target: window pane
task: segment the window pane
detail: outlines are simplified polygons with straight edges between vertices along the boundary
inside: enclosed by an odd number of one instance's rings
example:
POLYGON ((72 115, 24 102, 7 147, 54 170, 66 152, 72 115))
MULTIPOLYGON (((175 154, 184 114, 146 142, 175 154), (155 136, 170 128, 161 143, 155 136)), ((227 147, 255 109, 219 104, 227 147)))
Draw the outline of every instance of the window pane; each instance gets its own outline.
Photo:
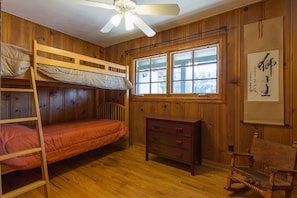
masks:
POLYGON ((162 57, 158 57, 152 58, 152 70, 159 69, 166 69, 166 56, 160 56, 162 57))
POLYGON ((166 93, 166 82, 162 82, 158 83, 152 83, 151 86, 152 86, 151 89, 151 93, 156 94, 162 94, 166 93))
POLYGON ((192 55, 192 51, 187 52, 177 53, 173 55, 173 67, 177 67, 189 65, 192 65, 193 63, 192 59, 193 59, 192 55))
POLYGON ((189 80, 193 78, 192 73, 193 68, 191 67, 182 67, 180 68, 174 68, 173 71, 173 80, 189 80))
POLYGON ((211 47, 207 48, 201 49, 195 51, 194 53, 195 65, 197 64, 201 64, 213 62, 217 62, 217 47, 211 47))
POLYGON ((217 93, 216 79, 212 79, 208 80, 195 80, 194 83, 194 93, 217 93))
POLYGON ((192 81, 176 81, 178 82, 173 82, 173 93, 192 93, 192 81))
POLYGON ((167 57, 166 55, 163 55, 159 56, 149 57, 145 59, 140 59, 135 61, 135 85, 136 89, 135 93, 138 94, 149 94, 166 93, 167 65, 166 67, 167 61, 167 57))
POLYGON ((146 59, 142 60, 137 60, 136 63, 136 70, 137 72, 140 71, 150 70, 150 59, 146 59))
POLYGON ((152 71, 152 80, 150 81, 155 82, 166 81, 166 70, 158 70, 156 71, 152 71))
POLYGON ((149 82, 150 80, 150 72, 148 71, 146 72, 140 72, 136 73, 136 79, 138 83, 149 82))
POLYGON ((172 72, 172 93, 217 93, 218 68, 217 61, 217 45, 213 46, 194 49, 192 51, 182 52, 177 52, 171 55, 173 59, 172 72))
POLYGON ((207 64, 203 65, 199 65, 194 67, 194 79, 202 79, 213 78, 217 78, 217 64, 207 64))
POLYGON ((144 83, 146 84, 137 84, 136 87, 136 93, 139 94, 149 94, 150 92, 150 84, 148 83, 144 83))

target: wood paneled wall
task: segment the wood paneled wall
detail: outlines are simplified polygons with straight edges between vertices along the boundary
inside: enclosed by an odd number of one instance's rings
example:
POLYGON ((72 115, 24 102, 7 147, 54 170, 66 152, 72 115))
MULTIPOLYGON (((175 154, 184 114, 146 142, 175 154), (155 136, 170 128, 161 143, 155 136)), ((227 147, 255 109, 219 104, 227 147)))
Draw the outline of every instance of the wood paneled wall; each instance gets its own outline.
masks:
MULTIPOLYGON (((38 86, 38 95, 41 118, 44 125, 61 122, 74 120, 86 118, 90 118, 95 117, 95 93, 94 89, 82 88, 72 88, 69 86, 62 86, 58 84, 54 84, 57 86, 38 86)), ((31 94, 26 93, 3 92, 1 95, 1 119, 26 117, 36 115, 32 112, 34 112, 31 94)), ((12 84, 3 79, 2 82, 2 86, 5 87, 12 84)), ((28 125, 28 122, 22 124, 28 125)), ((29 125, 35 123, 31 122, 29 125)), ((19 84, 17 87, 21 87, 19 84)))
MULTIPOLYGON (((236 151, 248 151, 253 134, 256 130, 263 138, 268 139, 286 144, 290 144, 297 139, 297 117, 295 112, 297 95, 295 86, 297 82, 297 73, 296 69, 297 61, 297 24, 297 0, 263 0, 262 2, 254 4, 176 28, 161 32, 152 38, 143 37, 106 48, 99 47, 39 25, 2 12, 2 42, 12 43, 31 50, 33 38, 45 44, 95 57, 101 58, 118 63, 131 66, 131 57, 126 51, 166 41, 184 37, 226 26, 228 30, 227 35, 227 55, 226 82, 226 99, 224 103, 204 103, 177 101, 141 101, 130 100, 130 131, 131 143, 145 143, 145 120, 146 116, 160 115, 185 117, 202 119, 202 158, 224 163, 229 163, 229 157, 227 153, 228 145, 233 145, 236 151), (243 83, 242 76, 245 75, 243 58, 243 28, 245 24, 256 22, 262 19, 267 19, 284 15, 284 56, 285 68, 284 72, 285 86, 285 120, 288 126, 282 127, 278 126, 250 125, 241 123, 243 115, 243 83)), ((85 116, 92 115, 94 91, 87 89, 64 87, 45 87, 40 87, 40 104, 44 123, 50 123, 62 119, 75 119, 78 115, 85 116)), ((100 91, 100 100, 121 101, 121 92, 112 92, 100 91)), ((25 106, 29 104, 21 103, 25 106)), ((5 100, 9 100, 3 96, 5 100)))
POLYGON ((233 145, 236 151, 248 151, 253 134, 256 130, 263 138, 268 139, 286 144, 290 144, 297 139, 297 120, 295 111, 296 105, 296 88, 293 87, 297 84, 296 59, 296 45, 297 30, 296 26, 297 16, 297 2, 294 0, 264 0, 264 1, 215 16, 176 28, 161 32, 152 38, 143 37, 106 48, 106 59, 115 62, 132 66, 130 55, 124 52, 135 49, 145 54, 141 48, 150 45, 165 41, 172 40, 192 35, 201 32, 205 32, 225 26, 228 28, 227 37, 227 56, 226 82, 226 99, 224 103, 220 104, 204 103, 177 101, 157 101, 151 102, 147 100, 130 100, 130 130, 132 143, 145 143, 145 117, 154 115, 173 116, 195 118, 202 119, 203 123, 202 128, 202 157, 206 159, 229 164, 228 145, 233 145), (285 121, 288 126, 274 126, 245 124, 241 123, 243 116, 243 96, 244 84, 242 76, 245 75, 243 58, 243 26, 263 19, 275 18, 279 16, 284 16, 284 57, 285 67, 284 71, 285 87, 285 121))
MULTIPOLYGON (((96 94, 94 89, 88 88, 56 83, 43 83, 37 82, 38 90, 40 109, 43 124, 48 124, 72 120, 94 117, 96 112, 95 103, 96 94)), ((1 11, 2 27, 1 41, 5 43, 10 43, 27 49, 32 50, 33 40, 37 40, 40 43, 66 50, 97 58, 104 59, 104 48, 95 45, 70 36, 43 26, 1 11)), ((23 93, 1 93, 1 118, 7 118, 28 116, 32 114, 32 101, 30 95, 23 93)), ((103 90, 99 90, 99 97, 101 102, 105 101, 105 96, 112 98, 109 93, 103 90)), ((2 80, 1 86, 6 86, 12 83, 8 81, 2 80)), ((19 82, 21 85, 25 82, 19 82)))
POLYGON ((14 44, 27 49, 32 50, 33 40, 35 40, 39 43, 74 52, 97 58, 104 59, 104 48, 70 36, 57 31, 35 23, 29 21, 7 13, 5 12, 1 12, 2 16, 2 31, 1 40, 2 42, 14 44))

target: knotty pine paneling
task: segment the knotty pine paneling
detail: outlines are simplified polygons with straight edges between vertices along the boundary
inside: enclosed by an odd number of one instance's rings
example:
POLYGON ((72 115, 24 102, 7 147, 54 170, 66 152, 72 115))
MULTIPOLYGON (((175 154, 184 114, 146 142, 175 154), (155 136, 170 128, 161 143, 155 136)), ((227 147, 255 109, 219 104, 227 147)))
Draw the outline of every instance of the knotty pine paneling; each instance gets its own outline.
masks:
MULTIPOLYGON (((143 37, 112 46, 105 49, 41 26, 2 12, 2 41, 19 45, 31 49, 33 38, 39 42, 72 51, 112 61, 117 63, 131 66, 130 55, 125 51, 135 49, 170 40, 178 39, 224 26, 228 27, 226 51, 227 55, 226 61, 225 102, 221 104, 202 103, 178 101, 130 101, 130 137, 131 143, 145 143, 145 118, 152 115, 173 116, 202 119, 202 155, 204 159, 225 163, 229 163, 229 157, 227 153, 227 145, 234 145, 235 150, 244 152, 248 150, 254 132, 259 132, 262 137, 287 144, 291 144, 297 137, 296 127, 297 123, 296 108, 297 103, 296 99, 297 95, 295 87, 297 83, 296 59, 297 43, 297 25, 293 21, 297 21, 297 2, 293 0, 265 0, 258 3, 234 10, 161 32, 151 38, 143 37), (242 124, 243 106, 243 76, 245 75, 243 58, 243 28, 245 24, 256 22, 262 19, 267 19, 284 15, 284 52, 285 68, 284 72, 285 86, 285 112, 287 127, 242 124)), ((60 112, 65 120, 73 120, 79 115, 85 115, 84 109, 88 109, 87 114, 92 114, 91 108, 77 103, 74 99, 81 98, 85 93, 78 93, 76 88, 63 89, 58 92, 62 95, 57 97, 57 105, 65 105, 61 107, 52 107, 56 102, 49 96, 52 89, 44 87, 41 93, 42 100, 40 100, 42 116, 46 123, 55 120, 51 112, 60 112)), ((122 101, 121 96, 122 92, 99 90, 98 95, 100 101, 122 101)), ((170 42, 169 44, 153 48, 157 53, 166 47, 170 47, 170 42)), ((145 54, 145 49, 141 49, 134 52, 145 54)), ((6 112, 12 112, 11 107, 5 106, 6 112)), ((88 102, 92 101, 91 96, 84 99, 88 102)), ((185 38, 184 42, 191 41, 185 38)), ((130 73, 132 79, 134 74, 130 73)))
MULTIPOLYGON (((37 82, 38 89, 39 103, 42 122, 45 125, 60 122, 86 118, 94 117, 96 112, 95 101, 95 89, 91 89, 82 87, 57 83, 45 83, 37 82)), ((74 52, 97 58, 104 59, 105 49, 101 47, 81 40, 67 35, 57 31, 4 12, 1 12, 2 16, 2 27, 1 42, 10 43, 27 49, 32 51, 33 40, 37 40, 39 43, 74 52)), ((19 117, 31 115, 33 110, 32 108, 31 97, 23 93, 13 93, 9 94, 1 93, 1 118, 6 118, 19 117)), ((106 90, 100 90, 99 93, 107 93, 105 94, 99 94, 99 99, 102 103, 107 100, 120 101, 123 105, 123 98, 118 98, 123 96, 122 92, 114 92, 110 93, 106 90), (105 95, 109 97, 105 100, 105 95)), ((1 86, 7 86, 12 83, 10 81, 2 80, 1 86)), ((22 81, 16 85, 18 86, 22 85, 22 81)))
POLYGON ((37 40, 39 43, 74 52, 93 57, 97 58, 104 59, 104 48, 90 43, 73 37, 57 31, 35 23, 29 21, 2 11, 1 10, 2 18, 2 31, 1 40, 2 42, 14 44, 27 49, 32 50, 32 44, 33 40, 37 40))
MULTIPOLYGON (((292 76, 292 83, 289 84, 292 85, 296 85, 295 86, 291 88, 293 97, 290 97, 291 100, 289 101, 292 105, 292 108, 288 110, 290 115, 292 111, 292 123, 297 123, 297 110, 296 112, 297 106, 297 92, 296 88, 297 82, 297 22, 296 24, 297 18, 297 1, 293 0, 291 0, 291 4, 290 7, 292 16, 291 19, 291 26, 292 26, 290 36, 291 49, 289 55, 290 59, 292 62, 291 72, 292 76)), ((296 140, 297 140, 296 124, 293 124, 293 130, 295 131, 292 135, 291 139, 296 140)))
MULTIPOLYGON (((95 102, 94 89, 81 88, 61 87, 38 87, 38 96, 41 118, 43 125, 44 125, 74 120, 95 117, 95 102)), ((31 95, 30 93, 21 93, 1 92, 1 119, 26 117, 34 115, 34 111, 33 106, 31 95)), ((6 86, 7 83, 4 82, 2 86, 6 86)), ((28 124, 30 125, 34 124, 33 122, 28 124)), ((22 124, 28 125, 27 122, 22 124)))
MULTIPOLYGON (((297 137, 296 131, 297 121, 295 109, 297 104, 296 97, 296 89, 292 86, 297 83, 296 61, 297 41, 296 43, 297 32, 296 23, 292 22, 297 20, 297 4, 295 0, 264 0, 264 1, 240 8, 175 28, 158 33, 153 38, 143 37, 106 48, 105 51, 107 60, 113 61, 122 64, 126 64, 132 67, 131 59, 130 55, 124 52, 133 50, 133 53, 140 53, 145 56, 147 48, 143 47, 167 41, 173 40, 226 26, 228 29, 226 36, 227 40, 226 51, 227 55, 225 60, 226 64, 225 74, 226 78, 225 83, 226 94, 224 103, 219 104, 187 102, 181 100, 175 101, 156 101, 140 100, 134 101, 132 96, 130 102, 130 131, 132 143, 145 143, 145 117, 154 115, 186 117, 202 119, 202 156, 206 159, 229 164, 228 145, 233 145, 235 150, 241 152, 248 151, 252 138, 254 132, 259 132, 263 138, 268 139, 286 144, 291 144, 297 137), (243 44, 243 28, 245 24, 256 22, 262 19, 267 19, 272 18, 284 15, 284 47, 285 69, 284 73, 285 85, 285 113, 287 126, 273 126, 244 124, 241 122, 243 117, 243 95, 244 85, 243 76, 246 74, 244 69, 243 44)), ((162 46, 151 47, 156 53, 175 43, 167 43, 162 46)), ((129 78, 133 79, 132 71, 129 78)), ((198 38, 204 38, 204 34, 198 38)), ((189 41, 189 39, 185 39, 184 42, 189 41)))

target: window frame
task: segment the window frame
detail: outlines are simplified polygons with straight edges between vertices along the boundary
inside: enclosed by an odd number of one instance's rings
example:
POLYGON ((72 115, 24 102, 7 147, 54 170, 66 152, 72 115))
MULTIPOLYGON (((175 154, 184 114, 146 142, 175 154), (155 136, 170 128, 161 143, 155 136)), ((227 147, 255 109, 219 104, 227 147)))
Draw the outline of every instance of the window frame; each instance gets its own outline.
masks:
MULTIPOLYGON (((170 53, 170 64, 169 66, 172 72, 170 74, 170 90, 169 90, 171 95, 174 94, 198 94, 202 95, 209 94, 217 94, 219 91, 218 87, 220 86, 216 83, 216 93, 195 93, 193 92, 194 84, 195 79, 193 75, 194 75, 194 71, 195 67, 199 67, 206 63, 204 63, 195 65, 194 62, 189 66, 179 66, 175 67, 174 59, 173 56, 177 54, 188 53, 188 51, 191 55, 191 61, 193 61, 195 51, 203 50, 208 48, 212 48, 215 47, 217 52, 216 53, 216 59, 217 57, 215 64, 216 62, 216 75, 214 79, 216 80, 216 82, 218 81, 218 77, 219 65, 218 66, 219 58, 218 56, 219 52, 219 44, 212 44, 214 45, 210 45, 184 50, 175 51, 170 53), (178 80, 174 80, 174 69, 180 69, 185 68, 190 68, 192 71, 192 77, 189 79, 183 79, 179 80, 181 82, 187 82, 191 81, 192 83, 192 92, 190 93, 173 93, 174 86, 174 82, 178 82, 179 81, 178 80)), ((207 80, 207 78, 203 78, 202 80, 207 80)))
POLYGON ((163 101, 165 100, 169 102, 172 101, 196 102, 215 103, 225 103, 225 90, 226 84, 225 80, 226 72, 226 36, 224 35, 219 35, 212 37, 191 41, 176 45, 159 47, 130 55, 130 65, 132 66, 130 71, 131 81, 135 86, 135 77, 136 71, 135 59, 141 59, 150 58, 156 56, 167 54, 167 62, 166 66, 167 72, 166 83, 166 87, 167 93, 163 94, 151 94, 135 95, 136 86, 131 91, 131 95, 130 97, 131 101, 163 101), (171 62, 171 54, 181 51, 187 51, 196 49, 207 46, 215 45, 218 44, 218 62, 217 81, 218 93, 204 94, 187 93, 183 94, 171 93, 172 73, 171 62))
MULTIPOLYGON (((145 57, 137 59, 134 60, 134 75, 135 79, 134 84, 135 85, 134 90, 136 93, 137 88, 136 81, 137 78, 136 75, 138 73, 136 69, 136 62, 139 61, 145 60, 149 60, 150 64, 150 68, 147 70, 150 74, 149 85, 150 83, 149 90, 151 92, 147 94, 151 95, 157 94, 159 93, 152 93, 152 84, 155 83, 165 82, 166 84, 167 86, 167 74, 166 72, 166 79, 165 81, 160 81, 154 82, 152 78, 152 75, 153 71, 158 71, 156 70, 152 70, 152 65, 153 67, 152 61, 153 59, 158 58, 165 56, 165 59, 167 56, 167 54, 166 54, 162 53, 164 54, 160 54, 153 56, 145 57)), ((139 82, 138 84, 148 84, 145 82, 139 82)), ((167 65, 165 67, 166 71, 167 72, 167 65)), ((167 87, 166 85, 166 93, 167 91, 167 87)), ((136 95, 140 95, 142 94, 138 94, 136 95)), ((167 60, 166 61, 166 63, 167 64, 167 60)))

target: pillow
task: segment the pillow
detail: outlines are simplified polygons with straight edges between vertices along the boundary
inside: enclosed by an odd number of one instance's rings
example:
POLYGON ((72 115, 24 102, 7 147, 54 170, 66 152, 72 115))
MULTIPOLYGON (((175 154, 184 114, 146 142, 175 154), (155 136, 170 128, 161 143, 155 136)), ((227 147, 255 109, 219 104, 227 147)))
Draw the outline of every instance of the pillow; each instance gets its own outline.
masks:
MULTIPOLYGON (((0 155, 11 153, 27 149, 34 148, 38 147, 38 143, 37 138, 38 138, 36 130, 25 126, 14 124, 2 124, 0 130, 0 155)), ((15 169, 24 170, 29 168, 36 167, 40 164, 40 157, 39 153, 34 153, 26 155, 8 159, 0 162, 7 166, 9 166, 15 169)))
POLYGON ((12 124, 2 124, 0 130, 0 140, 1 144, 0 149, 0 154, 2 154, 14 152, 30 148, 34 148, 34 147, 38 146, 37 135, 37 134, 36 130, 22 125, 12 124))
POLYGON ((29 50, 10 44, 5 43, 1 43, 1 68, 0 72, 1 76, 17 76, 23 73, 28 70, 28 69, 31 64, 31 53, 29 50))

